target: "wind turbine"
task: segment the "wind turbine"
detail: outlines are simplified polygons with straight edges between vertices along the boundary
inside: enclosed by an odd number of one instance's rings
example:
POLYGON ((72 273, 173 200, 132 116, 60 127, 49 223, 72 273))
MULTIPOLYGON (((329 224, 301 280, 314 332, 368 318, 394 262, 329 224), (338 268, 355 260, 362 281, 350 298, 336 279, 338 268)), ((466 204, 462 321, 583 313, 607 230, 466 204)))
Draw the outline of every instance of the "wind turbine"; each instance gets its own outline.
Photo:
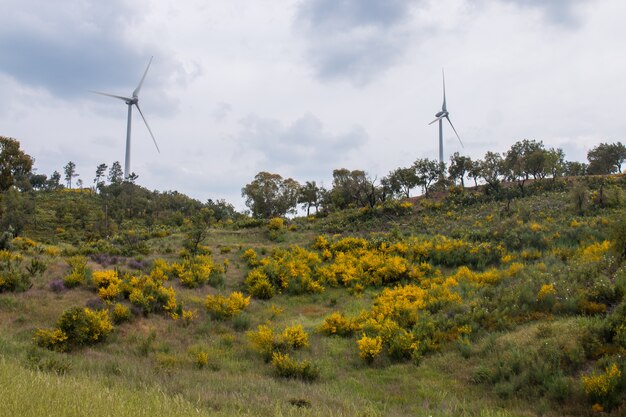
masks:
POLYGON ((132 93, 132 97, 126 97, 95 91, 90 92, 122 100, 128 105, 127 131, 125 159, 124 178, 128 180, 130 173, 131 143, 132 106, 135 106, 139 112, 151 136, 157 150, 160 153, 159 147, 148 123, 138 104, 139 98, 138 96, 143 84, 149 68, 151 64, 153 57, 151 57, 147 67, 137 87, 132 93))
POLYGON ((442 121, 444 118, 448 121, 455 133, 462 147, 464 147, 462 142, 460 138, 449 117, 449 113, 446 106, 445 83, 445 75, 442 67, 443 89, 443 99, 442 110, 435 115, 437 118, 428 124, 430 125, 438 121, 439 123, 439 162, 442 163, 444 162, 443 151, 443 132, 442 121))

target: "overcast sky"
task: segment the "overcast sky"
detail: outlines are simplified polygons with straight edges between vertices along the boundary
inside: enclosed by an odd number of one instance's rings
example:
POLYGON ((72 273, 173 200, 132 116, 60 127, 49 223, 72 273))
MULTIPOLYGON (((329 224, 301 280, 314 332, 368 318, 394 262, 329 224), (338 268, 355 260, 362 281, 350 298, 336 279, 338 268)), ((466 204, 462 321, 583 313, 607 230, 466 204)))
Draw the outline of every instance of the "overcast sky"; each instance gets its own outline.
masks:
POLYGON ((396 167, 408 166, 418 158, 438 158, 438 133, 436 125, 427 126, 442 105, 441 67, 445 67, 448 111, 466 147, 462 148, 451 129, 444 128, 445 159, 455 151, 480 159, 487 150, 506 151, 513 142, 526 138, 544 141, 547 147, 563 147, 569 160, 585 160, 587 150, 601 142, 623 140, 626 129, 626 3, 622 0, 195 0, 176 1, 154 0, 0 0, 0 135, 17 138, 26 152, 35 157, 37 171, 48 175, 73 160, 84 183, 91 186, 98 163, 124 162, 127 108, 122 101, 91 94, 92 89, 119 95, 132 95, 151 56, 155 56, 140 95, 140 104, 162 150, 158 154, 138 113, 134 116, 131 169, 139 175, 138 183, 150 189, 177 190, 201 200, 224 198, 242 210, 241 188, 262 170, 303 181, 312 180, 330 187, 333 168, 363 169, 378 179, 396 167))

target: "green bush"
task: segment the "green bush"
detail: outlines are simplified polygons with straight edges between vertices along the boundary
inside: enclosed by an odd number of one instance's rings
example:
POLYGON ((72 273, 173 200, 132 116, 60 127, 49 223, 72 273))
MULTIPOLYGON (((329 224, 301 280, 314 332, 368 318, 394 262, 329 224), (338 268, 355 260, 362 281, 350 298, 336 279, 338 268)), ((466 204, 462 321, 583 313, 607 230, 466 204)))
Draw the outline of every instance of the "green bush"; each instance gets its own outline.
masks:
POLYGON ((314 365, 309 361, 305 360, 299 361, 292 359, 288 354, 284 354, 277 352, 273 352, 271 363, 277 376, 284 378, 289 378, 300 379, 309 382, 319 379, 320 371, 318 367, 314 365))

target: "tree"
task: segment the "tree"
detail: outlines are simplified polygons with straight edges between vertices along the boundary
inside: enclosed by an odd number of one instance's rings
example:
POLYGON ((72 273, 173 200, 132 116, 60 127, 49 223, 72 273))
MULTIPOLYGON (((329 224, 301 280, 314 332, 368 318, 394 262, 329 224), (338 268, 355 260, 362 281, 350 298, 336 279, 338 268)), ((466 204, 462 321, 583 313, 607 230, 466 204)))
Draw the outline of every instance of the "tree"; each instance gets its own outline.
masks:
POLYGON ((476 161, 471 161, 471 163, 468 169, 467 175, 468 177, 473 179, 475 184, 475 187, 477 187, 477 180, 482 177, 481 176, 481 161, 480 160, 476 161))
POLYGON ((543 142, 539 141, 525 139, 514 143, 506 153, 503 162, 503 170, 502 174, 506 175, 509 180, 516 181, 521 192, 524 193, 524 183, 532 175, 535 179, 545 177, 547 173, 546 166, 546 152, 544 148, 543 142))
POLYGON ((62 186, 60 183, 61 178, 61 174, 57 171, 55 170, 48 180, 46 186, 48 190, 56 190, 60 188, 62 188, 62 186))
POLYGON ((565 163, 564 174, 568 176, 582 176, 587 175, 588 165, 577 161, 569 161, 565 163))
POLYGON ((294 212, 297 202, 300 185, 294 180, 290 178, 284 179, 279 175, 266 172, 259 172, 251 183, 242 188, 242 196, 246 198, 246 206, 250 208, 254 217, 261 218, 268 218, 282 216, 289 212, 294 212))
POLYGON ((485 155, 483 160, 480 163, 480 177, 485 180, 490 190, 497 192, 499 189, 501 178, 505 171, 503 157, 498 153, 488 151, 485 155))
POLYGON ((238 214, 235 209, 235 207, 231 204, 222 199, 215 201, 209 199, 205 205, 212 212, 214 217, 216 221, 224 221, 230 219, 234 219, 238 214))
POLYGON ((42 190, 46 188, 48 177, 44 174, 37 174, 31 173, 30 178, 29 176, 29 181, 33 189, 38 190, 42 190))
POLYGON ((563 150, 559 148, 552 148, 546 151, 545 160, 545 167, 547 171, 551 174, 553 179, 561 176, 565 173, 566 169, 565 154, 563 150))
POLYGON ((317 186, 315 181, 307 181, 304 186, 300 187, 300 192, 298 198, 298 203, 302 204, 302 208, 307 210, 307 216, 310 216, 310 207, 314 207, 317 215, 319 205, 321 200, 321 189, 317 186))
POLYGON ((416 173, 418 184, 422 186, 426 195, 428 194, 431 185, 436 181, 443 177, 445 170, 445 164, 437 161, 426 158, 427 159, 419 159, 414 162, 413 167, 416 173))
POLYGON ((605 175, 617 172, 621 172, 621 166, 626 159, 626 147, 620 142, 612 144, 604 143, 600 144, 588 152, 587 157, 589 162, 588 173, 594 175, 605 175))
POLYGON ((376 179, 371 179, 365 171, 359 170, 350 170, 342 168, 333 170, 333 187, 330 191, 326 193, 323 202, 324 207, 341 210, 350 207, 364 207, 368 206, 373 207, 381 199, 381 192, 375 185, 376 179))
POLYGON ((102 163, 97 166, 96 171, 96 176, 94 180, 95 187, 98 191, 99 190, 103 187, 105 183, 103 179, 105 178, 105 173, 108 167, 106 163, 102 163))
POLYGON ((116 160, 112 165, 109 170, 108 179, 110 184, 117 185, 121 184, 123 180, 123 172, 120 163, 116 160))
POLYGON ((455 152, 450 158, 450 165, 448 169, 448 173, 451 179, 456 183, 456 180, 459 179, 463 188, 464 188, 464 177, 468 174, 472 167, 472 161, 470 157, 460 155, 459 152, 455 152))
POLYGON ((72 187, 72 178, 76 177, 79 175, 76 171, 76 164, 71 161, 69 161, 64 167, 64 172, 65 176, 64 178, 67 184, 67 186, 70 190, 72 187))
POLYGON ((126 180, 128 182, 135 184, 136 180, 138 179, 138 175, 136 173, 132 172, 131 172, 126 180))
POLYGON ((8 190, 15 182, 16 178, 27 178, 31 171, 34 160, 20 149, 20 143, 16 140, 11 138, 0 136, 0 192, 8 190))
POLYGON ((391 172, 390 173, 387 178, 389 187, 392 193, 398 196, 409 198, 411 189, 412 189, 419 185, 417 175, 414 167, 407 168, 398 168, 391 172))

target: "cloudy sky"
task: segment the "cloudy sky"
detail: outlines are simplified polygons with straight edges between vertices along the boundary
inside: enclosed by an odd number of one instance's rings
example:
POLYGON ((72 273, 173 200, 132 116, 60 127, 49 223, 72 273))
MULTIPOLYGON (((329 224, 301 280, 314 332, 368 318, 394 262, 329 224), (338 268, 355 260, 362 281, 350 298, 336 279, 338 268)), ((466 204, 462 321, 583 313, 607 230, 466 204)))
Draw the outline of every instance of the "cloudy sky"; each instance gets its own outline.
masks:
POLYGON ((541 140, 549 147, 563 147, 569 160, 584 160, 588 149, 603 141, 626 140, 626 56, 623 52, 626 39, 626 3, 622 0, 155 0, 0 0, 0 135, 19 139, 24 149, 35 158, 37 171, 48 175, 73 160, 84 184, 92 184, 98 163, 124 162, 126 107, 121 101, 88 93, 90 89, 130 96, 152 55, 154 59, 140 95, 140 103, 162 151, 158 154, 138 114, 133 121, 132 170, 139 175, 138 183, 151 189, 180 191, 201 200, 223 198, 244 209, 240 189, 260 171, 269 171, 301 181, 314 180, 329 187, 333 168, 363 169, 379 179, 398 166, 408 166, 417 158, 438 158, 436 125, 427 126, 441 106, 441 68, 445 66, 448 108, 464 143, 463 149, 449 128, 444 130, 445 158, 456 151, 479 158, 488 150, 503 151, 522 138, 541 140))

